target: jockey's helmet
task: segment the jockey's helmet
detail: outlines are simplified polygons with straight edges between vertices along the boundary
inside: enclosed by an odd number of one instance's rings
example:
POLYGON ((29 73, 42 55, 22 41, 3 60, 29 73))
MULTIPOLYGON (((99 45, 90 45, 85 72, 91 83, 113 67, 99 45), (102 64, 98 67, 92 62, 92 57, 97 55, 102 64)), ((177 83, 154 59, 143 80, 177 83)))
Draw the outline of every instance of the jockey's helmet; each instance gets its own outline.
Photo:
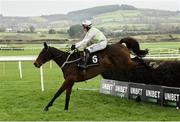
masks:
POLYGON ((82 26, 86 28, 86 27, 90 28, 92 26, 92 22, 89 20, 85 20, 82 22, 82 26))

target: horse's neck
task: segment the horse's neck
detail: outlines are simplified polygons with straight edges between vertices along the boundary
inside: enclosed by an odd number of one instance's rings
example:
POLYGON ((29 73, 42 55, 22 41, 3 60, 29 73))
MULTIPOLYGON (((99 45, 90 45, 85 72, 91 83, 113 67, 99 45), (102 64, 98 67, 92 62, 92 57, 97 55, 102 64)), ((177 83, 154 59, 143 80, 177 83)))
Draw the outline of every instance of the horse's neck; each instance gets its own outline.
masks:
POLYGON ((52 60, 54 60, 57 64, 58 65, 61 67, 63 63, 64 63, 66 59, 69 54, 66 52, 64 52, 58 49, 54 48, 52 48, 52 53, 53 55, 52 60))

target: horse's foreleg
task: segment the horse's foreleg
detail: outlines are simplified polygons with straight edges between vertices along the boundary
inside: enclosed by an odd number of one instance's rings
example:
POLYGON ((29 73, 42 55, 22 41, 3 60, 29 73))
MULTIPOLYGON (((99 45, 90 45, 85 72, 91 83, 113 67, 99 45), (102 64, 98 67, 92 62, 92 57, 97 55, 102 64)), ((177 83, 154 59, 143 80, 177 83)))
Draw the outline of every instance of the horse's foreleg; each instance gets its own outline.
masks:
POLYGON ((64 90, 68 87, 69 83, 68 81, 65 81, 60 88, 56 93, 49 103, 48 104, 44 109, 44 111, 48 111, 50 109, 48 108, 52 106, 54 101, 55 101, 57 97, 59 97, 64 90))
POLYGON ((68 110, 68 109, 70 98, 71 93, 73 85, 75 84, 73 83, 69 85, 66 90, 66 97, 65 102, 65 106, 64 110, 68 110))

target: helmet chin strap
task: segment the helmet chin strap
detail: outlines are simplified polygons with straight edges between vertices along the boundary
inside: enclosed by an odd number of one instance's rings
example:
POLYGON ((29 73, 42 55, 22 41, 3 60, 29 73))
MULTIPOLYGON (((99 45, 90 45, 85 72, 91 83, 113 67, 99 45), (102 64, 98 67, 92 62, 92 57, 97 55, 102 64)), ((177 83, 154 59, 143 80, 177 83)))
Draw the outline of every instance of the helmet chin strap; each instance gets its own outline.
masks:
POLYGON ((82 27, 86 30, 84 31, 90 31, 88 30, 92 27, 90 26, 84 26, 82 27))

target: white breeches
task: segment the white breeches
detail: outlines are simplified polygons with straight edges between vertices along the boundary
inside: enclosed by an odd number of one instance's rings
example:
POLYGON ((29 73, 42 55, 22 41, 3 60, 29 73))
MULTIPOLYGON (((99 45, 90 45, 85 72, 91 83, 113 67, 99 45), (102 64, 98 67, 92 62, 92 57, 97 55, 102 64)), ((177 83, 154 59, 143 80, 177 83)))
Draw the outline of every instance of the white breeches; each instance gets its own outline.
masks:
POLYGON ((105 41, 102 41, 98 43, 93 44, 86 48, 87 49, 88 49, 90 53, 91 53, 105 49, 107 45, 107 40, 103 40, 105 41))

